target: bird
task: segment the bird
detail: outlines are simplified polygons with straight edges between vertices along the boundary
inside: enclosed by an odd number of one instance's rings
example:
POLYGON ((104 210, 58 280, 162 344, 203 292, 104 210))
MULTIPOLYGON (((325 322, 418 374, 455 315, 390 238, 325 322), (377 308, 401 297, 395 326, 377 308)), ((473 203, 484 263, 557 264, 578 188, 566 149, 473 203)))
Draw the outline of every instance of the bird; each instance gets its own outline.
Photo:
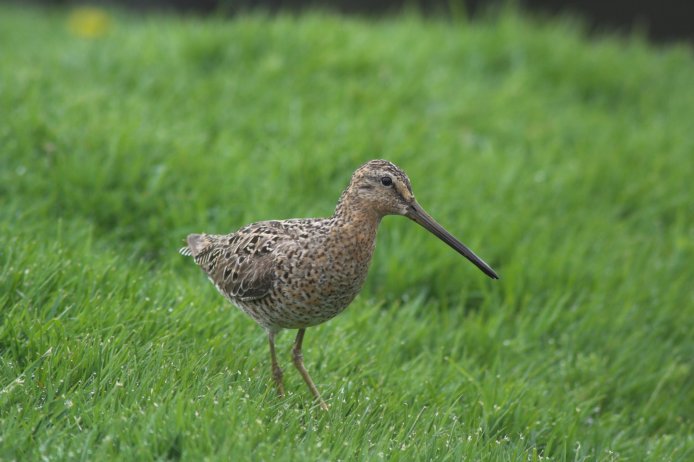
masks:
POLYGON ((405 216, 423 227, 470 261, 493 280, 500 276, 483 260, 434 220, 415 199, 409 178, 401 168, 386 160, 370 160, 356 169, 347 188, 342 192, 332 217, 261 221, 247 225, 229 234, 189 234, 186 239, 187 245, 179 250, 182 255, 190 256, 224 297, 243 311, 265 330, 269 345, 272 375, 279 397, 285 396, 282 370, 275 351, 275 336, 283 329, 298 329, 292 350, 292 361, 318 404, 324 411, 329 409, 310 376, 303 362, 302 346, 306 329, 328 321, 346 309, 360 291, 365 281, 375 247, 377 230, 383 217, 389 215, 405 216))

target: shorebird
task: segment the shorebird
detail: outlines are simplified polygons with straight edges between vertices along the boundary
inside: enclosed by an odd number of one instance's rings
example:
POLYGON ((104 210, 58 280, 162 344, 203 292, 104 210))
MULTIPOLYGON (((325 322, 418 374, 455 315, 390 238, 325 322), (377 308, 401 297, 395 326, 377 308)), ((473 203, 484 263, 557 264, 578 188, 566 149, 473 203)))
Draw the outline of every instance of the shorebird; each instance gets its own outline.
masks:
POLYGON ((284 397, 283 373, 275 354, 275 336, 281 329, 298 329, 292 352, 293 362, 321 408, 327 410, 328 406, 322 398, 303 363, 302 346, 306 328, 325 322, 343 311, 359 292, 366 278, 375 245, 376 232, 382 218, 387 215, 403 215, 422 226, 469 260, 493 280, 499 277, 491 267, 436 222, 416 201, 407 174, 393 163, 383 160, 372 160, 359 167, 353 174, 349 184, 342 194, 332 217, 263 221, 248 225, 231 234, 191 234, 187 236, 187 246, 179 250, 181 254, 192 257, 223 296, 246 313, 265 330, 268 336, 273 378, 279 395, 284 397))

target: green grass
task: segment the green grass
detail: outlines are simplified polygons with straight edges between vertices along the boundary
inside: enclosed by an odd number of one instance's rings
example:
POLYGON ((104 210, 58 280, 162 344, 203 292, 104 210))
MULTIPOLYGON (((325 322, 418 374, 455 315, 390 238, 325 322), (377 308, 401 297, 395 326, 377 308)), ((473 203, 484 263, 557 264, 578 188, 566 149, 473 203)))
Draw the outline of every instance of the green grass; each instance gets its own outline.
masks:
POLYGON ((232 20, 132 16, 112 12, 109 34, 91 41, 68 33, 66 12, 1 8, 0 22, 0 460, 203 460, 254 458, 260 460, 429 460, 682 461, 694 459, 694 206, 694 105, 692 48, 682 45, 655 48, 639 38, 587 37, 574 21, 536 21, 507 10, 476 22, 425 20, 412 15, 374 21, 319 14, 237 17, 232 20), (343 315, 306 333, 306 364, 332 407, 329 413, 319 411, 290 361, 291 332, 278 338, 290 396, 279 400, 272 387, 266 339, 261 329, 222 299, 194 264, 176 253, 189 231, 227 232, 261 219, 329 215, 352 170, 369 158, 393 159, 409 173, 420 204, 498 270, 503 279, 493 282, 429 234, 402 218, 385 218, 366 289, 343 315))

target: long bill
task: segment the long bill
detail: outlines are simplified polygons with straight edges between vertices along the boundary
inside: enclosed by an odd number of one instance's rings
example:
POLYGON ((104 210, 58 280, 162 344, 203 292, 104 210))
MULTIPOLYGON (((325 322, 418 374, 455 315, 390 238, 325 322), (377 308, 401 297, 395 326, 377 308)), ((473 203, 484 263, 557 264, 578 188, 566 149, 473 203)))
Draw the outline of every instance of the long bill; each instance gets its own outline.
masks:
POLYGON ((489 277, 495 279, 499 279, 498 274, 485 262, 471 250, 459 241, 425 212, 417 202, 413 202, 408 208, 406 216, 420 225, 429 231, 451 247, 470 261, 489 277))

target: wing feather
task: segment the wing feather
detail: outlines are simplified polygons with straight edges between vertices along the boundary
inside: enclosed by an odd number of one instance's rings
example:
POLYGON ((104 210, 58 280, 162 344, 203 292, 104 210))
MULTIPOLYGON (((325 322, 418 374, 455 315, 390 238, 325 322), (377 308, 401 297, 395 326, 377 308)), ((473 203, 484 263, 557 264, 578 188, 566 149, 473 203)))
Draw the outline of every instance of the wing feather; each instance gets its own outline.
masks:
POLYGON ((244 301, 256 300, 267 296, 272 289, 276 278, 276 250, 278 242, 282 240, 282 232, 270 222, 247 226, 235 233, 227 235, 191 234, 187 239, 189 252, 197 263, 221 292, 229 298, 244 301))

